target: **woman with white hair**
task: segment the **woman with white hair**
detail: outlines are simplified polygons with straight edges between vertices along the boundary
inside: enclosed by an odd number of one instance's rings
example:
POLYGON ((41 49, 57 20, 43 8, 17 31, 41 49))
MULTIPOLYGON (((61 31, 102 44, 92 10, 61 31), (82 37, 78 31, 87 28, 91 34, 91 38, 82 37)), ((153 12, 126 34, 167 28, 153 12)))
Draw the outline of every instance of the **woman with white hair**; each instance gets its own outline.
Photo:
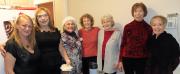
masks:
POLYGON ((81 58, 81 43, 80 38, 77 33, 78 31, 77 32, 77 27, 76 23, 75 18, 74 18, 70 16, 66 17, 63 21, 63 28, 62 39, 63 47, 66 49, 65 54, 67 54, 65 58, 64 57, 66 64, 73 66, 72 71, 69 72, 69 74, 80 74, 81 72, 82 63, 81 58))
POLYGON ((121 34, 120 30, 114 29, 113 26, 115 25, 114 22, 112 15, 104 15, 101 20, 101 22, 103 27, 104 28, 100 30, 98 34, 98 50, 97 57, 98 71, 99 71, 105 74, 116 74, 118 64, 119 56, 118 57, 120 50, 121 34))

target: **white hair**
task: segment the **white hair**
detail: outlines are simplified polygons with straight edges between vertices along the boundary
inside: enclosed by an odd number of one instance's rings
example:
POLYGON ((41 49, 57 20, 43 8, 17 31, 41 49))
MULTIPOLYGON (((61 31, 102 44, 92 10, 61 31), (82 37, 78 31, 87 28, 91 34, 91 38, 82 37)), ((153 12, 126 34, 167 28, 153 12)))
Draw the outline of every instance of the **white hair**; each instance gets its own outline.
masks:
POLYGON ((76 20, 75 18, 71 16, 67 16, 67 18, 66 16, 62 22, 63 28, 64 31, 64 26, 67 21, 72 21, 74 23, 75 27, 75 32, 78 36, 78 30, 76 20))
POLYGON ((76 19, 75 18, 71 16, 67 16, 67 18, 66 16, 62 22, 62 26, 63 25, 68 21, 72 21, 75 25, 76 23, 76 19))

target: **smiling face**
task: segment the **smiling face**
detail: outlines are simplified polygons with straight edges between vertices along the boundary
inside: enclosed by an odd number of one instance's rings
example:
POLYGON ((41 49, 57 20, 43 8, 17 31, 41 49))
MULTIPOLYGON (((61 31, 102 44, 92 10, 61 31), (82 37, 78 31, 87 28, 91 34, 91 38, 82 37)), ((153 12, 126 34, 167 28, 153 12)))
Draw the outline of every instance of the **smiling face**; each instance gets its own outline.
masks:
POLYGON ((135 9, 133 13, 133 16, 136 21, 142 21, 144 17, 144 12, 142 8, 143 7, 139 7, 135 9))
POLYGON ((25 18, 21 17, 23 18, 20 18, 18 23, 17 24, 16 28, 18 32, 18 33, 20 36, 21 37, 27 37, 31 35, 33 27, 33 25, 31 21, 29 19, 25 18))
POLYGON ((75 30, 75 23, 71 20, 69 20, 65 22, 64 26, 64 30, 65 30, 71 33, 72 32, 75 30))
POLYGON ((50 21, 49 16, 45 11, 42 10, 38 12, 37 16, 37 20, 39 24, 39 26, 48 26, 49 22, 50 21))
POLYGON ((162 19, 157 17, 157 18, 152 19, 151 24, 153 31, 153 33, 157 35, 158 36, 162 33, 164 32, 165 28, 165 22, 164 24, 162 19))
POLYGON ((90 19, 86 17, 84 17, 82 21, 83 21, 83 27, 87 29, 90 29, 92 27, 92 23, 90 19))
POLYGON ((113 23, 112 19, 106 18, 102 20, 102 24, 104 29, 107 30, 111 28, 112 28, 113 24, 113 23))

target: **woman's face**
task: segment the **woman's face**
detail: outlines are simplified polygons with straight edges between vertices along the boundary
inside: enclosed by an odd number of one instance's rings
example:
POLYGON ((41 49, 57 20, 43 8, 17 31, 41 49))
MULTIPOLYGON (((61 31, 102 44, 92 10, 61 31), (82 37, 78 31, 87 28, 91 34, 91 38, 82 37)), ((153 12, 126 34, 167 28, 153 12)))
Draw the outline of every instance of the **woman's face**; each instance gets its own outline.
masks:
POLYGON ((18 32, 21 37, 26 37, 30 36, 31 32, 32 34, 33 25, 31 21, 29 19, 21 18, 18 24, 17 23, 17 28, 18 32))
POLYGON ((87 28, 88 29, 92 27, 91 25, 92 23, 90 19, 86 17, 84 17, 83 20, 83 24, 84 28, 87 28))
POLYGON ((37 14, 37 19, 40 26, 47 26, 49 23, 49 18, 48 14, 44 11, 43 10, 41 11, 37 14))
POLYGON ((111 28, 112 28, 112 23, 113 25, 112 19, 103 19, 102 24, 104 29, 107 30, 111 28))
POLYGON ((136 21, 142 21, 144 18, 144 12, 142 8, 140 7, 139 7, 135 9, 133 14, 135 14, 133 16, 136 21))
POLYGON ((153 31, 154 34, 159 35, 164 32, 165 28, 165 25, 160 18, 156 18, 152 20, 152 24, 151 24, 153 31))
POLYGON ((66 23, 64 25, 64 30, 68 31, 69 32, 73 32, 75 29, 75 25, 72 20, 70 20, 66 21, 66 23))

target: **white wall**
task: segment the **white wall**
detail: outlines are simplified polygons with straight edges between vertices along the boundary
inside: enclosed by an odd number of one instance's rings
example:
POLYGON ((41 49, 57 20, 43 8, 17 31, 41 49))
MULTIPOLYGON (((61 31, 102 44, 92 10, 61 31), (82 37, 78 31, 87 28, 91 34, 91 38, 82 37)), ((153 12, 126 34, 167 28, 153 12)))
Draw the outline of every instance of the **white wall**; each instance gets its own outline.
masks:
MULTIPOLYGON (((101 26, 100 19, 104 14, 110 14, 114 16, 114 20, 122 25, 124 25, 128 23, 133 19, 131 15, 131 8, 134 3, 139 2, 143 2, 148 8, 148 15, 145 19, 148 23, 152 16, 159 14, 165 16, 170 13, 178 13, 180 17, 180 0, 68 0, 68 15, 73 16, 79 21, 80 16, 84 14, 85 13, 89 13, 93 15, 95 20, 95 26, 101 26)), ((179 40, 179 44, 180 42, 180 20, 178 26, 179 27, 175 28, 179 30, 168 29, 168 32, 171 32, 176 39, 179 40)), ((180 74, 180 68, 178 68, 175 74, 179 74, 180 74), (178 72, 179 70, 179 73, 178 72)), ((80 28, 80 25, 79 26, 80 28)))
POLYGON ((55 22, 55 26, 58 27, 62 32, 62 27, 61 23, 62 25, 62 20, 66 17, 68 13, 67 10, 68 10, 67 5, 68 7, 67 2, 69 0, 54 0, 54 14, 55 22))
POLYGON ((55 0, 32 0, 34 4, 39 4, 49 2, 53 2, 55 0))
MULTIPOLYGON (((148 14, 146 18, 145 16, 145 20, 149 23, 150 19, 155 15, 159 14, 165 16, 167 16, 167 14, 174 13, 179 13, 180 15, 180 0, 68 0, 68 15, 74 16, 78 21, 79 23, 79 17, 85 13, 89 13, 93 15, 95 19, 95 26, 101 26, 100 19, 103 15, 108 14, 110 14, 114 16, 114 20, 118 23, 119 23, 124 26, 124 25, 128 23, 133 19, 131 15, 131 8, 134 3, 138 2, 142 2, 146 5, 148 9, 148 14)), ((173 35, 178 41, 180 44, 180 35, 178 35, 180 31, 180 26, 177 26, 178 30, 173 29, 169 29, 168 32, 172 33, 173 35)), ((180 20, 179 23, 180 25, 180 20)), ((79 26, 80 28, 80 25, 79 26)))
POLYGON ((0 5, 8 5, 12 6, 10 5, 15 6, 28 6, 26 7, 30 6, 28 7, 35 6, 33 4, 33 0, 0 0, 0 5))

